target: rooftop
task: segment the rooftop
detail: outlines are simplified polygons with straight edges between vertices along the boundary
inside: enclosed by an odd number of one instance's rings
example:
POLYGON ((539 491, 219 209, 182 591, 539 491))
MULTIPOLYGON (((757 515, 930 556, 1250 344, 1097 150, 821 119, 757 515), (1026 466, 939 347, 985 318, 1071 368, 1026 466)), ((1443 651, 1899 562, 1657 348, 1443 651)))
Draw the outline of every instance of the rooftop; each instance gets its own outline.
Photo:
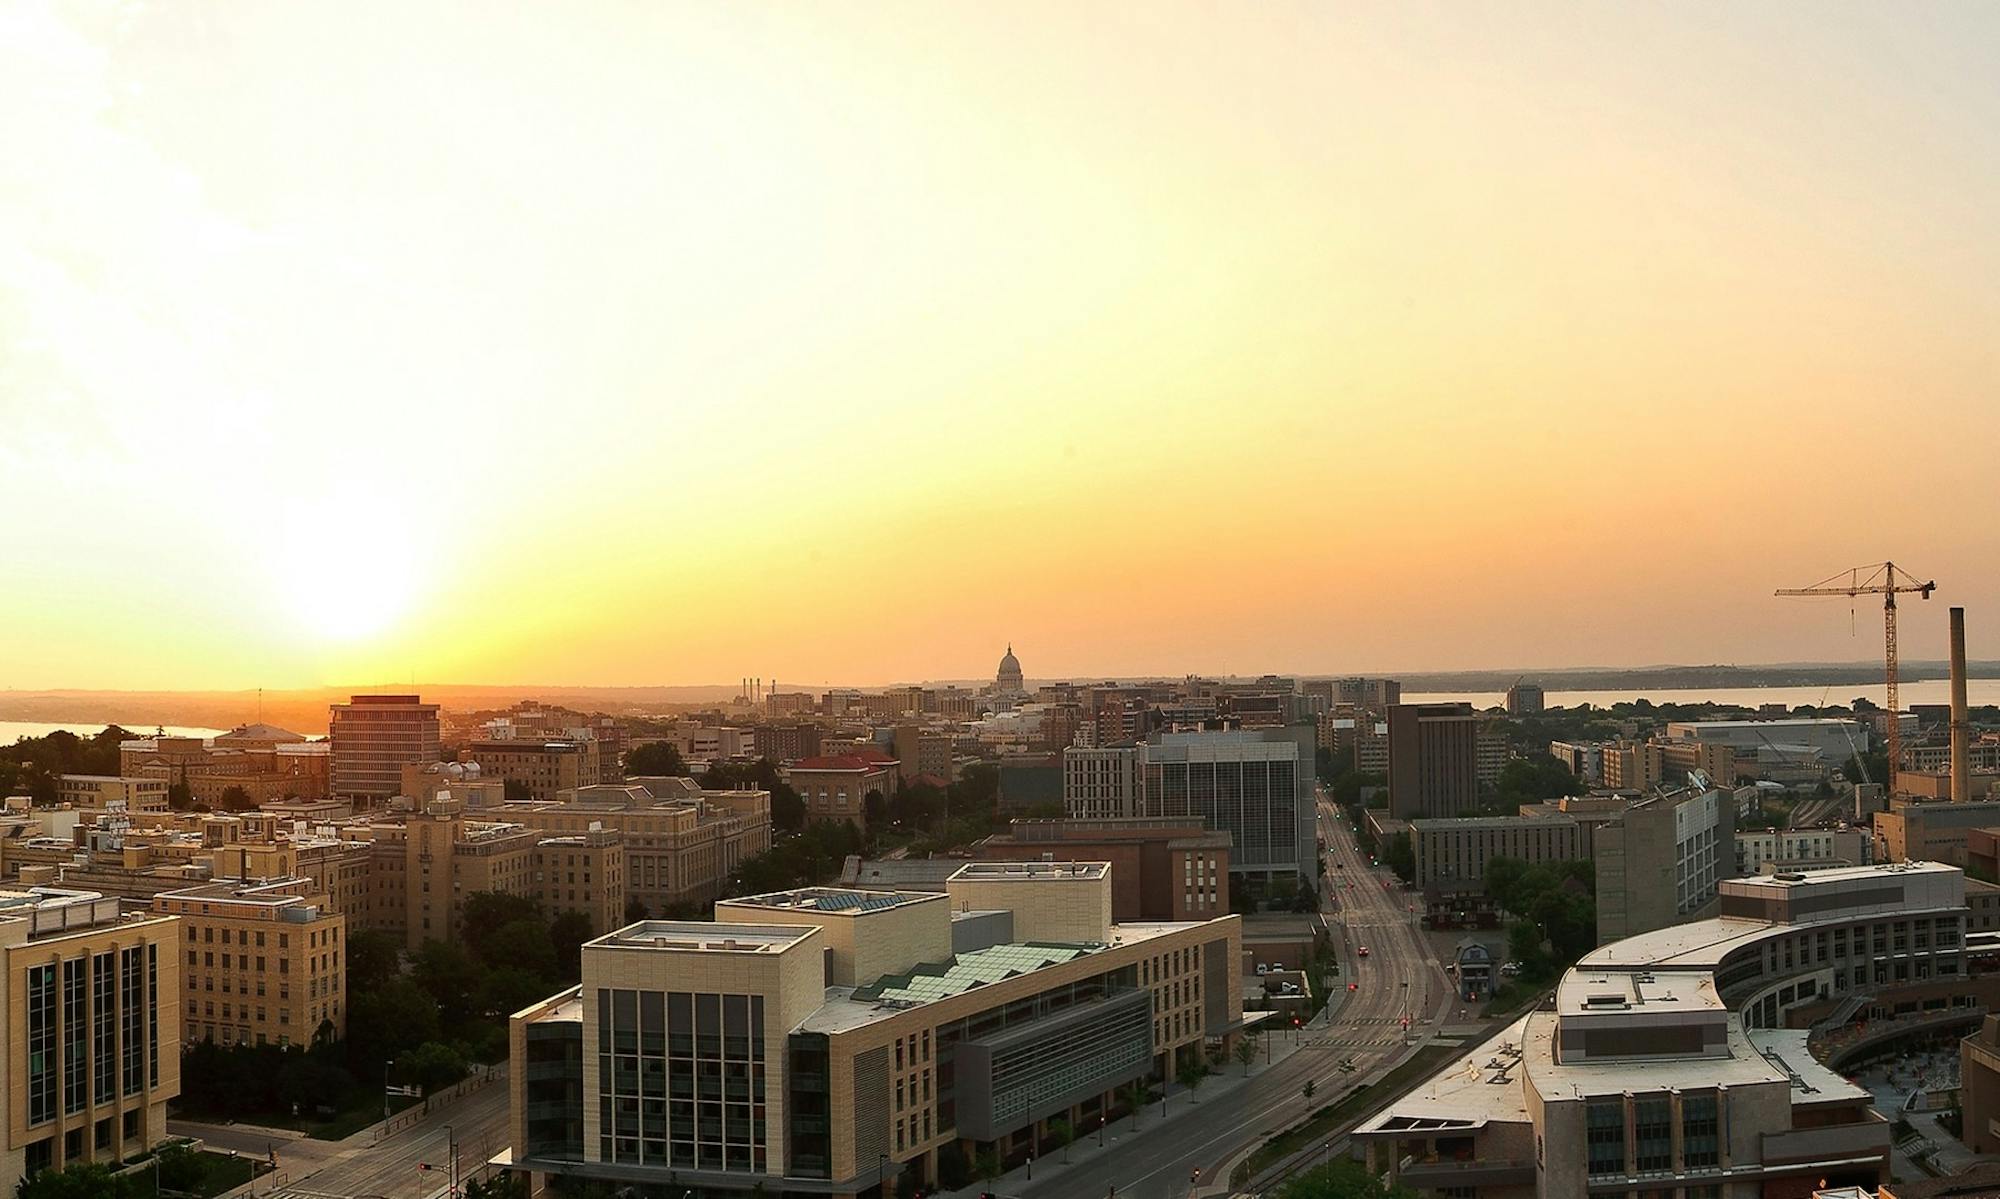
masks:
POLYGON ((943 900, 938 892, 877 891, 819 887, 809 887, 724 900, 720 902, 732 906, 854 914, 859 914, 943 900))
POLYGON ((854 1000, 917 1004, 956 995, 974 988, 1072 960, 1102 948, 1078 944, 1030 943, 1004 944, 956 955, 942 963, 923 963, 902 974, 885 976, 851 993, 854 1000))
POLYGON ((1096 880, 1104 878, 1110 869, 1109 862, 974 861, 966 863, 952 875, 950 881, 983 882, 988 881, 1096 880))
POLYGON ((587 943, 587 947, 726 953, 779 953, 818 935, 819 930, 809 926, 782 926, 686 921, 647 920, 638 922, 587 943))

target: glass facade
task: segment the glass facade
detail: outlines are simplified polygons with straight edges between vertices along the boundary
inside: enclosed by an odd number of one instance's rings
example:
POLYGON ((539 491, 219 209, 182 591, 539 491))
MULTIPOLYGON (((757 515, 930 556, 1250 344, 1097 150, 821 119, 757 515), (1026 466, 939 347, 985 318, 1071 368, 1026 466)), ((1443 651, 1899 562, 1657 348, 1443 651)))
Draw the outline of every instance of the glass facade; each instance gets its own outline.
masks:
POLYGON ((146 1012, 144 1000, 144 950, 141 946, 120 950, 121 963, 120 990, 121 1002, 123 1086, 126 1095, 137 1094, 144 1089, 144 1032, 146 1012))
POLYGON ((1586 1120, 1586 1133, 1589 1175, 1624 1174, 1626 1167, 1625 1118, 1623 1101, 1615 1100, 1595 1101, 1588 1104, 1586 1120))
POLYGON ((63 1070, 63 1099, 65 1112, 71 1115, 82 1111, 88 1106, 88 1052, 87 1039, 90 1027, 87 1016, 86 958, 79 957, 65 960, 62 964, 62 986, 63 1002, 62 1021, 64 1053, 63 1070))
POLYGON ((1634 1133, 1636 1170, 1640 1173, 1666 1172, 1672 1168, 1673 1136, 1670 1099, 1665 1093, 1640 1097, 1634 1101, 1634 1133))
POLYGON ((1296 760, 1253 760, 1148 762, 1146 799, 1155 816, 1203 816, 1211 829, 1227 831, 1233 835, 1232 866, 1290 866, 1299 862, 1300 766, 1296 760))
POLYGON ((1717 1167, 1719 1163, 1719 1142, 1718 1105, 1716 1093, 1711 1091, 1685 1093, 1682 1100, 1683 1167, 1691 1170, 1717 1167))
POLYGON ((30 967, 26 972, 28 1122, 31 1127, 52 1120, 56 1113, 57 1049, 57 986, 55 965, 30 967))
POLYGON ((600 989, 596 993, 599 1096, 599 1153, 601 1160, 708 1170, 766 1171, 767 1153, 764 1006, 763 996, 600 989))
POLYGON ((116 1097, 116 997, 115 954, 109 951, 92 956, 92 987, 93 1009, 92 1024, 93 1102, 99 1104, 111 1101, 116 1097))

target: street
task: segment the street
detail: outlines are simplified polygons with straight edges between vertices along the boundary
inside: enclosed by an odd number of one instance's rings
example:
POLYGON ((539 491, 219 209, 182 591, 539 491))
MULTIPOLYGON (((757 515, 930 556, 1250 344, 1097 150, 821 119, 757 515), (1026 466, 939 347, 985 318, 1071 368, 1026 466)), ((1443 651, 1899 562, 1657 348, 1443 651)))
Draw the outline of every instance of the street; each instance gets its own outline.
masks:
MULTIPOLYGON (((1100 1199, 1114 1188, 1129 1199, 1180 1199, 1189 1193, 1192 1170, 1201 1169, 1199 1191, 1227 1193, 1227 1177, 1217 1177, 1246 1150, 1341 1096, 1350 1086, 1400 1051, 1406 1039, 1400 1020, 1410 1014, 1409 1042, 1420 1041, 1451 1009, 1455 993, 1408 906, 1412 900, 1389 870, 1370 867, 1337 808, 1321 792, 1317 825, 1327 847, 1328 869, 1322 883, 1323 902, 1342 969, 1329 1011, 1302 1030, 1274 1029, 1265 1036, 1306 1038, 1301 1049, 1250 1079, 1192 1125, 1183 1118, 1161 1123, 1154 1104, 1135 1127, 1130 1117, 1115 1122, 1104 1134, 1113 1151, 1030 1183, 1014 1172, 993 1187, 997 1193, 1029 1199, 1100 1199), (1314 1098, 1307 1102, 1301 1091, 1308 1078, 1316 1085, 1314 1098)), ((1184 1091, 1175 1087, 1169 1094, 1169 1109, 1179 1114, 1190 1102, 1184 1091)))
POLYGON ((293 1199, 424 1199, 444 1193, 448 1177, 447 1125, 459 1146, 461 1179, 468 1177, 493 1153, 503 1146, 507 1133, 507 1087, 504 1079, 443 1106, 378 1144, 372 1128, 342 1142, 321 1142, 302 1138, 274 1139, 270 1131, 246 1126, 169 1123, 169 1132, 203 1138, 209 1148, 261 1157, 275 1144, 278 1170, 259 1179, 253 1193, 293 1199), (420 1161, 438 1167, 430 1171, 418 1169, 420 1161))

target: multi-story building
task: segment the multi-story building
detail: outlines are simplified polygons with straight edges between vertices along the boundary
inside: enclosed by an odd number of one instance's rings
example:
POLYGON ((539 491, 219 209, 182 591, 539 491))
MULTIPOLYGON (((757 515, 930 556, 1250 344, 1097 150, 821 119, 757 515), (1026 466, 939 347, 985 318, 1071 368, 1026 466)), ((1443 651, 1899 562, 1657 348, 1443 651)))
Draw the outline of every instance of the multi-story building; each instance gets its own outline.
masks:
POLYGON ((1094 819, 1141 816, 1146 814, 1145 792, 1146 748, 1142 743, 1103 747, 1070 747, 1063 752, 1063 777, 1062 800, 1065 812, 1073 819, 1094 819))
POLYGON ((1497 784, 1503 771, 1512 757, 1512 747, 1504 733, 1494 728, 1482 727, 1475 736, 1475 779, 1481 788, 1489 788, 1497 784))
POLYGON ((222 881, 162 892, 152 898, 152 912, 180 918, 183 959, 181 974, 186 1040, 212 1040, 223 1045, 309 1045, 324 1025, 335 1039, 344 1036, 346 1013, 345 966, 346 918, 321 904, 310 879, 286 878, 262 882, 222 881))
POLYGON ((1334 702, 1352 704, 1379 714, 1386 713, 1389 707, 1401 703, 1401 684, 1398 680, 1361 678, 1357 677, 1335 680, 1334 702))
POLYGON ((1665 752, 1662 744, 1630 740, 1603 744, 1601 751, 1601 775, 1603 786, 1615 790, 1644 792, 1659 786, 1666 778, 1665 752))
MULTIPOLYGON (((1667 741, 1698 741, 1728 745, 1744 756, 1755 757, 1758 750, 1765 747, 1798 747, 1816 750, 1829 761, 1840 762, 1868 747, 1869 726, 1861 720, 1826 718, 1792 718, 1764 720, 1674 721, 1666 724, 1667 741)), ((1915 717, 1905 715, 1905 735, 1914 738, 1917 731, 1915 717)))
POLYGON ((469 759, 480 767, 483 779, 496 779, 526 793, 525 798, 552 799, 558 791, 597 785, 597 754, 594 744, 580 741, 480 741, 470 745, 466 752, 469 759))
POLYGON ((1231 838, 1227 832, 1207 829, 1204 818, 1124 817, 1013 820, 1010 833, 989 836, 973 844, 971 854, 977 860, 1039 862, 1060 860, 1110 863, 1112 878, 1113 919, 1117 922, 1204 920, 1229 911, 1228 881, 1231 838))
POLYGON ((953 761, 953 738, 949 731, 902 723, 894 729, 894 751, 902 783, 907 783, 920 778, 926 778, 942 785, 950 783, 955 776, 953 761))
POLYGON ((1390 814, 1404 820, 1422 817, 1454 817, 1476 808, 1479 801, 1479 764, 1478 743, 1481 720, 1467 703, 1390 704, 1387 714, 1389 751, 1388 760, 1390 814))
POLYGON ((1517 680, 1508 690, 1505 699, 1506 711, 1512 716, 1518 716, 1539 714, 1545 710, 1545 693, 1540 685, 1517 680))
POLYGON ((1460 889, 1483 881, 1487 864, 1495 858, 1506 857, 1534 865, 1578 859, 1583 856, 1579 821, 1567 815, 1558 813, 1532 816, 1419 819, 1410 822, 1416 886, 1460 889))
POLYGON ((866 825, 865 799, 871 793, 880 793, 885 800, 895 792, 899 781, 898 762, 880 752, 858 751, 839 755, 812 757, 796 762, 785 771, 786 777, 805 804, 809 818, 846 820, 858 826, 866 825))
POLYGON ((0 893, 0 945, 7 998, 0 1008, 6 1024, 4 1145, 0 1147, 0 1182, 10 1190, 23 1178, 78 1162, 114 1163, 140 1155, 167 1138, 167 1105, 180 1091, 181 929, 176 919, 151 913, 122 914, 119 900, 89 892, 39 887, 0 893))
POLYGON ((1581 780, 1592 785, 1600 784, 1603 780, 1603 744, 1596 742, 1550 742, 1549 753, 1581 780))
POLYGON ((1869 833, 1863 829, 1842 825, 1836 828, 1737 830, 1734 835, 1736 875, 1743 876, 1761 873, 1768 867, 1791 870, 1872 864, 1873 844, 1869 833))
POLYGON ((416 695, 355 695, 350 703, 330 705, 332 793, 362 806, 376 805, 399 793, 404 764, 436 761, 440 758, 439 705, 422 703, 416 695))
POLYGON ((757 757, 784 764, 819 755, 821 751, 822 731, 818 725, 805 722, 782 724, 763 724, 753 729, 752 749, 757 757))
MULTIPOLYGON (((770 793, 759 790, 724 791, 700 790, 650 792, 643 786, 630 783, 618 787, 602 786, 559 794, 556 801, 513 803, 491 815, 554 836, 577 836, 597 828, 617 833, 624 843, 624 886, 618 912, 628 898, 636 898, 651 911, 711 900, 743 861, 771 847, 770 793)), ((616 923, 592 925, 602 930, 616 923)))
POLYGON ((1729 791, 1685 789, 1634 800, 1615 821, 1598 829, 1593 838, 1599 941, 1628 937, 1707 916, 1716 900, 1719 882, 1734 870, 1734 804, 1729 791))
POLYGON ((1113 1112, 1124 1084, 1153 1075, 1172 1079, 1179 1066, 1233 1041, 1242 1026, 1236 972, 1241 942, 1239 918, 1127 926, 1109 923, 1109 878, 1100 872, 995 883, 1019 908, 955 916, 948 897, 814 888, 729 901, 711 922, 642 921, 584 946, 581 984, 515 1016, 511 1026, 511 1159, 539 1196, 553 1175, 653 1190, 853 1196, 880 1193, 901 1174, 927 1192, 938 1184, 940 1155, 993 1153, 1011 1165, 1033 1152, 1052 1119, 1077 1127, 1113 1112))
POLYGON ((1698 771, 1717 786, 1735 786, 1738 776, 1735 747, 1726 743, 1706 741, 1668 741, 1660 743, 1660 760, 1665 781, 1677 785, 1698 771))
POLYGON ((120 810, 135 814, 164 812, 169 810, 168 794, 170 783, 160 779, 66 774, 59 777, 57 791, 59 803, 90 811, 120 810))
POLYGON ((1230 873, 1273 879, 1286 873, 1311 878, 1317 874, 1315 824, 1313 727, 1304 724, 1276 729, 1159 734, 1144 747, 1144 814, 1156 817, 1200 817, 1213 829, 1231 835, 1230 873))
POLYGON ((486 773, 479 762, 429 762, 407 764, 402 769, 400 795, 415 800, 430 801, 441 796, 459 801, 468 810, 475 811, 495 807, 506 802, 506 784, 504 778, 486 773))
POLYGON ((213 738, 161 737, 128 740, 120 743, 120 775, 188 786, 192 799, 217 807, 225 791, 237 787, 259 805, 289 798, 320 800, 329 797, 331 782, 331 747, 326 741, 312 742, 269 726, 252 726, 213 738))
POLYGON ((1970 829, 2000 826, 2000 799, 1975 800, 1963 803, 1944 801, 1918 802, 1903 796, 1891 797, 1887 811, 1873 813, 1873 825, 1877 860, 1891 862, 1914 861, 1938 861, 1963 867, 1967 862, 1966 841, 1970 829))
POLYGON ((1563 975, 1549 1009, 1534 1011, 1359 1126, 1352 1137, 1365 1147, 1370 1167, 1411 1188, 1453 1196, 1562 1199, 1663 1192, 1688 1196, 1810 1195, 1816 1185, 1874 1187, 1888 1174, 1892 1130, 1868 1091, 1819 1061, 1808 1047, 1808 1030, 1786 1026, 1793 1010, 1902 983, 1964 976, 1966 912, 1960 871, 1933 863, 1776 875, 1721 883, 1718 916, 1601 945, 1563 975))

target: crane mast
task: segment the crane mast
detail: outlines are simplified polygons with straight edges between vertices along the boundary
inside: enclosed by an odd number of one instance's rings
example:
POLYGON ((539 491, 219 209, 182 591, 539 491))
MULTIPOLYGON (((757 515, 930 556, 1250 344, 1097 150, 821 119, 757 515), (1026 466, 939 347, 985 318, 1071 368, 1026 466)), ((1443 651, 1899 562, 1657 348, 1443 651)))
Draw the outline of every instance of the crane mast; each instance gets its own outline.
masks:
POLYGON ((1777 589, 1777 596, 1855 596, 1879 594, 1884 597, 1885 678, 1888 713, 1885 734, 1888 756, 1887 793, 1894 795, 1901 762, 1902 739, 1901 735, 1897 635, 1897 594, 1914 592, 1926 601, 1936 587, 1935 581, 1918 581, 1916 577, 1897 568, 1892 561, 1873 566, 1857 567, 1845 572, 1845 583, 1839 574, 1810 587, 1777 589))

